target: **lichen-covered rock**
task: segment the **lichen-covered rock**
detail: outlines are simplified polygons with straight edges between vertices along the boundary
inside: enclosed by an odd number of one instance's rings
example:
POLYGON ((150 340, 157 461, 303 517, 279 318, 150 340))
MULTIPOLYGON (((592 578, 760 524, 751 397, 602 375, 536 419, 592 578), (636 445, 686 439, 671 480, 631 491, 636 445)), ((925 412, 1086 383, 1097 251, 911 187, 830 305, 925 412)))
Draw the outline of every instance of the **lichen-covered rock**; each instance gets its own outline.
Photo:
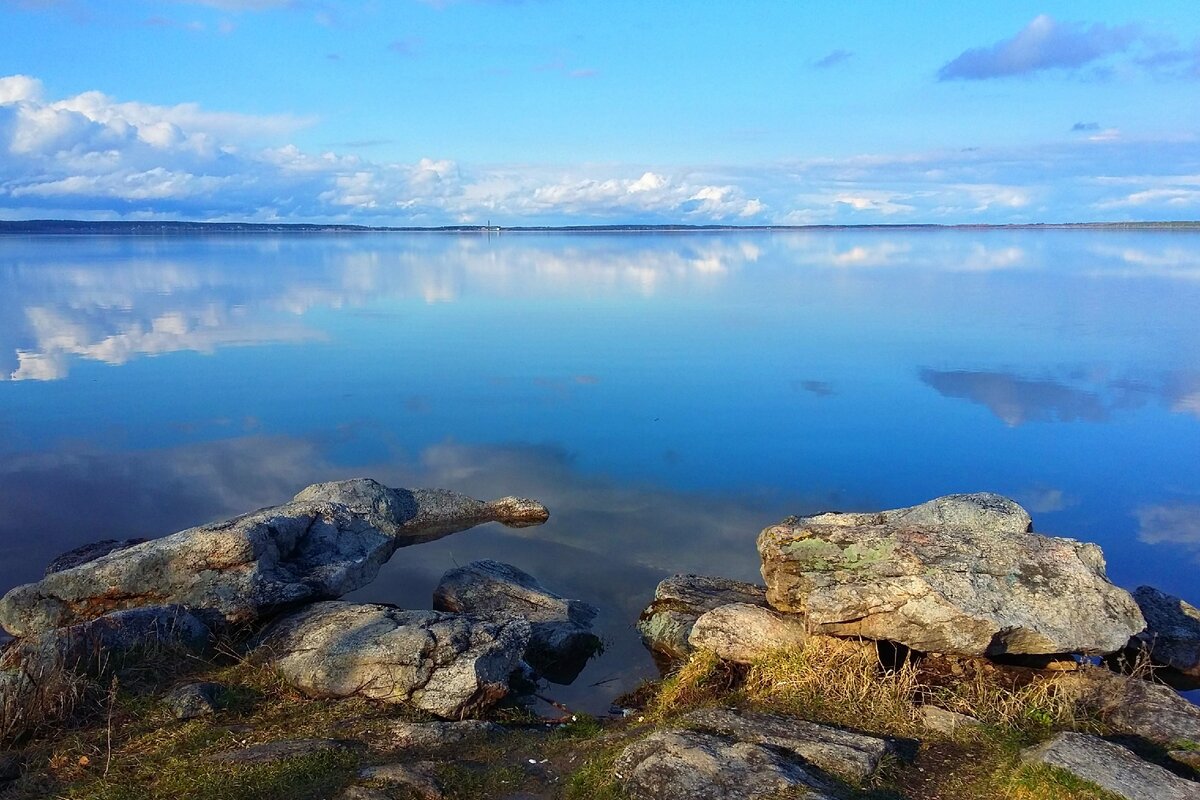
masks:
POLYGON ((734 741, 710 734, 691 731, 666 730, 655 733, 626 747, 615 763, 614 769, 626 791, 636 800, 662 800, 666 798, 687 798, 691 800, 757 800, 786 793, 787 797, 808 800, 832 800, 833 796, 826 782, 809 770, 801 760, 769 747, 734 741))
POLYGON ((693 649, 707 650, 727 661, 748 664, 779 650, 802 646, 809 635, 803 618, 797 615, 782 614, 770 609, 743 603, 734 603, 718 607, 701 615, 692 627, 688 641, 693 649))
POLYGON ((147 538, 132 538, 121 540, 109 539, 96 541, 79 546, 56 557, 46 566, 44 574, 48 575, 85 564, 103 556, 146 542, 147 538))
POLYGON ((1193 683, 1200 682, 1200 609, 1180 598, 1167 594, 1149 586, 1142 586, 1134 591, 1133 596, 1147 621, 1146 630, 1137 635, 1131 645, 1135 649, 1144 650, 1154 664, 1172 669, 1187 677, 1193 683))
POLYGON ((657 659, 665 664, 686 660, 693 649, 688 638, 695 623, 701 615, 720 606, 737 603, 766 607, 765 588, 752 584, 723 578, 694 575, 674 575, 658 583, 653 601, 642 613, 637 623, 637 628, 645 645, 657 659))
POLYGON ((480 560, 450 570, 444 574, 433 594, 434 610, 472 614, 491 618, 518 617, 530 621, 532 632, 525 659, 538 673, 552 682, 568 684, 576 678, 589 658, 601 650, 601 641, 590 629, 599 609, 582 601, 564 598, 546 589, 532 576, 511 565, 491 560, 480 560))
POLYGON ((1015 502, 994 494, 949 495, 914 507, 876 513, 832 513, 789 519, 765 529, 757 539, 769 603, 778 610, 805 614, 813 629, 826 633, 894 641, 920 651, 970 655, 1075 653, 1106 654, 1124 647, 1130 637, 1146 626, 1133 597, 1107 580, 1102 552, 1096 545, 1032 534, 1029 515, 1015 502))
POLYGON ((211 682, 198 682, 180 685, 168 692, 162 699, 163 703, 178 720, 188 720, 214 714, 218 707, 218 696, 223 687, 219 684, 211 682))
POLYGON ((485 710, 509 693, 508 678, 521 662, 531 634, 528 621, 515 618, 493 620, 431 611, 408 611, 386 606, 329 601, 318 603, 275 621, 258 637, 256 652, 275 666, 286 681, 307 694, 320 697, 342 697, 357 695, 384 702, 408 704, 444 718, 463 718, 485 710))
POLYGON ((212 634, 209 627, 188 609, 178 606, 147 606, 117 611, 77 624, 40 632, 15 641, 0 656, 0 670, 19 668, 26 671, 46 674, 55 669, 81 673, 100 674, 122 666, 129 658, 158 651, 170 651, 180 654, 202 654, 210 647, 212 634))
POLYGON ((0 602, 0 624, 18 637, 86 621, 113 611, 144 606, 172 604, 215 611, 228 623, 244 623, 310 601, 338 597, 369 582, 398 547, 424 542, 492 520, 516 527, 539 524, 548 517, 545 508, 534 502, 510 497, 487 504, 447 490, 391 489, 367 478, 311 485, 286 504, 191 529, 122 549, 9 591, 0 602))
POLYGON ((864 782, 877 771, 884 757, 894 751, 892 744, 880 738, 786 716, 721 708, 709 708, 690 712, 675 722, 688 729, 717 735, 740 742, 761 745, 787 751, 820 768, 856 783, 864 782))
POLYGON ((1088 668, 1056 678, 1058 690, 1073 696, 1082 710, 1101 719, 1116 732, 1138 736, 1160 744, 1185 743, 1200 749, 1200 708, 1189 702, 1169 687, 1138 678, 1114 673, 1102 668, 1088 668))
POLYGON ((1063 732, 1045 742, 1027 749, 1022 754, 1022 759, 1028 763, 1039 763, 1062 769, 1083 780, 1088 781, 1117 796, 1129 800, 1200 800, 1200 784, 1180 777, 1159 766, 1144 761, 1126 748, 1091 735, 1063 732))

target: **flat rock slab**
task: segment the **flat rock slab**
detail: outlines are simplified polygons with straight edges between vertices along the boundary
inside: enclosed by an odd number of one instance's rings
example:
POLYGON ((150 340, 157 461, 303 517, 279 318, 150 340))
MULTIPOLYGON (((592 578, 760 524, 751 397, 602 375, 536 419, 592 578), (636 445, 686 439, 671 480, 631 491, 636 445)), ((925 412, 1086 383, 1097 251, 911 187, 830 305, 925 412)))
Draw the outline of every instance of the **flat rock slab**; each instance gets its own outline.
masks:
POLYGON ((525 656, 527 663, 542 676, 555 683, 569 684, 577 677, 590 657, 601 649, 603 643, 590 629, 599 611, 596 607, 582 601, 564 598, 542 586, 534 577, 512 565, 492 560, 480 560, 445 572, 433 594, 433 609, 441 611, 472 614, 490 617, 520 617, 531 622, 531 637, 525 656))
POLYGON ((833 800, 830 785, 809 770, 803 762, 768 747, 730 740, 719 736, 692 731, 667 730, 654 733, 626 747, 615 762, 615 773, 629 795, 637 800, 661 800, 665 798, 687 798, 691 800, 755 800, 788 791, 787 797, 808 800, 833 800))
POLYGON ((391 703, 405 703, 444 718, 459 719, 485 710, 509 693, 508 677, 519 667, 530 636, 529 622, 519 619, 494 620, 432 611, 407 611, 386 606, 330 601, 318 603, 275 621, 257 640, 256 653, 276 667, 285 680, 310 696, 329 697, 359 696, 391 703))
POLYGON ((724 578, 693 575, 674 575, 658 583, 653 601, 640 615, 637 626, 643 642, 656 658, 665 664, 686 660, 693 650, 688 638, 696 622, 701 615, 718 607, 736 603, 767 607, 765 587, 724 578))
POLYGON ((980 728, 982 723, 974 717, 927 704, 920 707, 919 716, 922 726, 929 730, 949 736, 953 736, 965 729, 980 728))
POLYGON ((717 607, 702 614, 695 622, 688 637, 689 646, 697 650, 707 650, 728 661, 748 664, 781 650, 801 647, 809 636, 804 618, 797 615, 780 613, 757 605, 734 603, 717 607))
POLYGON ((296 757, 322 753, 362 749, 361 743, 344 740, 316 738, 285 740, 254 745, 242 749, 209 755, 205 760, 218 763, 239 765, 244 764, 264 764, 273 763, 296 757))
POLYGON ((463 720, 425 723, 413 723, 403 722, 393 723, 388 730, 389 736, 388 745, 400 748, 417 748, 436 749, 503 734, 506 730, 497 724, 480 720, 463 720))
POLYGON ((1132 593, 1147 622, 1146 630, 1137 635, 1134 646, 1147 652, 1153 663, 1173 669, 1190 679, 1192 683, 1200 684, 1200 609, 1180 598, 1167 594, 1149 586, 1141 586, 1132 593))
POLYGON ((207 610, 230 624, 245 623, 311 601, 338 597, 371 581, 397 548, 427 541, 486 522, 497 521, 515 527, 540 524, 549 516, 544 507, 532 501, 512 497, 486 503, 446 490, 392 489, 367 478, 312 485, 299 493, 291 502, 113 551, 82 564, 51 573, 38 582, 13 588, 0 601, 0 625, 18 637, 83 622, 114 611, 151 605, 177 605, 207 610))
POLYGON ((1186 700, 1171 688, 1134 677, 1114 673, 1102 668, 1090 668, 1058 677, 1060 691, 1074 692, 1081 707, 1087 711, 1098 716, 1117 732, 1139 736, 1150 741, 1165 744, 1188 742, 1200 749, 1200 708, 1186 700))
POLYGON ((1200 800, 1200 784, 1180 777, 1154 764, 1144 761, 1125 748, 1091 735, 1063 732, 1048 741, 1024 750, 1021 757, 1025 762, 1044 764, 1062 769, 1126 800, 1200 800))
POLYGON ((856 783, 861 783, 874 774, 884 757, 895 750, 887 740, 834 727, 774 714, 719 708, 709 708, 687 713, 675 723, 690 730, 718 735, 738 742, 763 745, 787 751, 820 768, 856 783))
POLYGON ((1146 623, 1132 597, 1107 579, 1103 554, 1097 545, 1032 534, 1029 514, 1016 503, 998 495, 982 493, 942 497, 914 507, 874 513, 832 513, 789 519, 765 529, 757 539, 769 603, 778 610, 805 614, 814 631, 898 642, 919 651, 967 655, 1074 653, 1104 654, 1120 650, 1146 623))
POLYGON ((403 787, 423 800, 441 800, 444 795, 436 776, 437 764, 430 761, 422 761, 410 764, 394 763, 363 768, 359 774, 359 779, 396 787, 403 787))

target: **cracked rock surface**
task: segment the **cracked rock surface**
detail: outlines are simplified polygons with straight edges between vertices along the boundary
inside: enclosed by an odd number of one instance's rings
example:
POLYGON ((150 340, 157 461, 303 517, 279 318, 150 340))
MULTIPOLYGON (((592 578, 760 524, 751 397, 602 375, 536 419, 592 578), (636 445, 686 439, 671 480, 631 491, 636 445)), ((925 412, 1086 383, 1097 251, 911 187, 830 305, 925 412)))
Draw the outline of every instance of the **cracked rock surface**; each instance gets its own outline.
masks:
POLYGON ((284 617, 269 626, 259 638, 256 654, 275 666, 286 681, 307 694, 320 697, 360 696, 390 703, 405 703, 444 718, 461 718, 478 714, 504 697, 509 691, 508 678, 519 666, 531 635, 528 621, 516 618, 495 620, 430 611, 407 611, 387 606, 331 601, 318 603, 284 617))
POLYGON ((114 611, 150 605, 177 605, 204 609, 224 623, 246 623, 304 603, 336 597, 367 584, 398 547, 425 542, 493 520, 514 527, 541 524, 549 514, 536 502, 511 497, 487 503, 448 490, 392 489, 368 478, 310 485, 288 503, 115 550, 81 564, 48 574, 41 581, 16 587, 0 599, 0 625, 18 637, 91 620, 114 611))
POLYGON ((1107 579, 1102 551, 1094 544, 1033 534, 1029 514, 1013 501, 992 493, 944 496, 917 506, 876 513, 830 513, 786 520, 763 530, 757 541, 769 603, 778 610, 805 614, 814 631, 898 642, 920 651, 967 655, 1077 653, 1104 654, 1120 650, 1146 623, 1132 597, 1107 579))

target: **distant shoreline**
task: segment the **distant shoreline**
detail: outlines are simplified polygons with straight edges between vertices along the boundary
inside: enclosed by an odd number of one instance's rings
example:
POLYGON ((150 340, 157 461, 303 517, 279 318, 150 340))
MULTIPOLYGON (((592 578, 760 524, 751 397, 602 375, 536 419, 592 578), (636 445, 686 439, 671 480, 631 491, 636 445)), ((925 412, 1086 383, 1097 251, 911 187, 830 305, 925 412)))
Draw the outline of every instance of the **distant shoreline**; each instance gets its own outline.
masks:
POLYGON ((790 226, 776 225, 693 225, 671 224, 628 225, 504 226, 472 225, 424 226, 375 226, 340 224, 217 223, 182 221, 117 221, 27 220, 23 221, 0 221, 0 235, 186 235, 242 233, 250 234, 407 233, 675 233, 701 232, 872 230, 1125 230, 1158 230, 1163 231, 1200 230, 1200 221, 1140 222, 1022 223, 1016 224, 915 224, 809 225, 790 226))

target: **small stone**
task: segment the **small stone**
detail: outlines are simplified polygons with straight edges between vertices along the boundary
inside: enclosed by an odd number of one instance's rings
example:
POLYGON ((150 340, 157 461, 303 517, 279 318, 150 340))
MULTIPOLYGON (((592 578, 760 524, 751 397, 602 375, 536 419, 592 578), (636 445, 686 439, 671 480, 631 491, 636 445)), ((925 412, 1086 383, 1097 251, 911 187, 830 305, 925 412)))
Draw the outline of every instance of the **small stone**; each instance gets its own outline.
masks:
POLYGON ((333 752, 358 749, 362 746, 358 743, 342 740, 315 738, 308 739, 285 740, 254 745, 242 749, 209 755, 204 760, 218 763, 235 764, 264 764, 277 762, 296 757, 326 752, 333 752))
POLYGON ((200 682, 181 685, 173 689, 163 697, 163 702, 179 720, 188 720, 214 714, 217 710, 217 698, 219 693, 223 688, 220 684, 209 682, 200 682))
POLYGON ((335 800, 393 800, 392 796, 378 789, 362 786, 348 786, 335 796, 335 800))
POLYGON ((773 652, 802 646, 809 637, 803 618, 797 615, 787 615, 756 605, 735 603, 718 607, 701 615, 692 627, 687 641, 694 649, 711 651, 722 659, 738 663, 749 664, 773 652))
POLYGON ((1088 781, 1125 800, 1200 800, 1200 784, 1177 776, 1161 767, 1142 760, 1125 748, 1095 736, 1068 732, 1062 732, 1046 742, 1022 751, 1022 760, 1028 763, 1039 763, 1063 769, 1081 779, 1088 781))
POLYGON ((407 788, 423 800, 442 800, 443 792, 436 778, 437 764, 428 760, 411 764, 394 763, 364 768, 359 774, 360 779, 384 784, 390 786, 399 786, 407 788))
POLYGON ((955 712, 931 705, 922 705, 920 709, 920 719, 923 726, 928 729, 951 737, 966 728, 978 728, 982 724, 975 717, 955 712))

